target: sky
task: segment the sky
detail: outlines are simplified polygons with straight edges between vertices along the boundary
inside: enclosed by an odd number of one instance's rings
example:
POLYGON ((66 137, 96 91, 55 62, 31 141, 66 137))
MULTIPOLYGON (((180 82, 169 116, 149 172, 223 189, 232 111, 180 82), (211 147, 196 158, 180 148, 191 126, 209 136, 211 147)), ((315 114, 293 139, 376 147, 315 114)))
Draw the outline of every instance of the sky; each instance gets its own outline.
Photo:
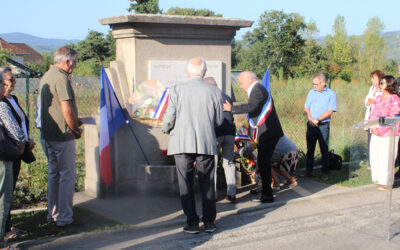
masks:
MULTIPOLYGON (((368 19, 377 16, 385 25, 385 31, 400 31, 400 0, 336 0, 332 1, 322 0, 246 0, 159 0, 160 8, 166 11, 171 7, 192 8, 207 8, 228 18, 238 18, 255 21, 252 27, 256 26, 260 15, 266 11, 275 10, 281 10, 287 13, 298 13, 304 17, 306 21, 315 20, 319 31, 318 36, 324 36, 332 33, 332 26, 337 15, 344 16, 348 35, 361 35, 365 29, 368 19)), ((65 1, 57 0, 3 0, 0 13, 0 33, 21 32, 44 38, 77 39, 84 39, 90 29, 105 33, 109 30, 109 26, 102 26, 97 19, 101 18, 128 14, 129 0, 69 0, 65 1)), ((240 39, 251 28, 238 30, 236 39, 240 39)))

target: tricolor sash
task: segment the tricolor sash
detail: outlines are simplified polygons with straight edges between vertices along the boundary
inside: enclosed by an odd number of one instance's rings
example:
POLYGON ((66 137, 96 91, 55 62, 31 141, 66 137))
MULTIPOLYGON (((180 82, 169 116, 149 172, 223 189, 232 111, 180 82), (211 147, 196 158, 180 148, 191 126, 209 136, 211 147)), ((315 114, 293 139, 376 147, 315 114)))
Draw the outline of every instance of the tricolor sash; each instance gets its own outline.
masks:
POLYGON ((166 109, 168 103, 169 95, 169 89, 167 86, 164 91, 153 116, 153 118, 160 120, 161 120, 162 117, 166 109))
POLYGON ((265 73, 261 83, 262 86, 267 90, 268 94, 268 98, 259 116, 258 117, 257 122, 255 125, 254 122, 250 117, 247 113, 247 116, 250 125, 253 129, 252 139, 256 142, 257 137, 258 133, 258 127, 262 125, 266 120, 269 116, 273 108, 273 102, 271 97, 270 84, 270 77, 269 68, 268 68, 265 73))

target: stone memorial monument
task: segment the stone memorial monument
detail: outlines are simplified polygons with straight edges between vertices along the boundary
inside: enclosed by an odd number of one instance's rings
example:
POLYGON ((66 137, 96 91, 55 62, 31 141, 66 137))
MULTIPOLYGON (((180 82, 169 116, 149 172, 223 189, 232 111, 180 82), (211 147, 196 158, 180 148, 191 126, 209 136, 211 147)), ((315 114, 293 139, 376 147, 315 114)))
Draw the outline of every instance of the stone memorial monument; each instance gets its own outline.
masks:
POLYGON ((186 64, 189 59, 196 56, 202 56, 207 62, 208 68, 206 76, 213 76, 217 81, 219 88, 230 96, 231 92, 231 42, 238 29, 252 26, 253 21, 230 18, 181 16, 146 14, 131 14, 99 19, 101 24, 110 26, 112 34, 116 41, 116 60, 110 63, 110 67, 106 71, 116 94, 121 104, 132 117, 131 122, 137 141, 128 126, 119 130, 114 140, 115 144, 112 157, 113 171, 113 183, 111 187, 106 188, 100 177, 99 170, 99 125, 85 125, 85 155, 86 168, 85 191, 96 197, 101 197, 112 189, 114 194, 160 191, 164 193, 173 193, 177 191, 173 184, 176 180, 174 168, 166 165, 165 157, 161 156, 162 151, 167 148, 168 136, 161 132, 160 121, 141 117, 150 115, 155 111, 150 108, 138 112, 142 104, 158 102, 158 98, 152 98, 148 96, 150 92, 159 95, 164 88, 183 81, 187 79, 186 64), (144 152, 149 160, 149 165, 146 162, 137 142, 139 141, 144 152))

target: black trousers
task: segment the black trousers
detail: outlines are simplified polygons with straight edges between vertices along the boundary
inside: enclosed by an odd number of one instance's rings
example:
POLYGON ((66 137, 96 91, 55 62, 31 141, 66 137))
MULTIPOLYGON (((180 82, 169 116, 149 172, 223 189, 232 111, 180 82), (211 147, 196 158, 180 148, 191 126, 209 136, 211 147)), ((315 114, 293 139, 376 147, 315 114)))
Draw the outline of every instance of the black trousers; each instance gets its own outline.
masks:
POLYGON ((261 180, 262 186, 262 195, 268 197, 273 197, 273 191, 271 187, 272 176, 271 173, 271 164, 273 152, 279 140, 279 137, 275 137, 271 138, 268 138, 262 141, 257 144, 257 149, 258 153, 257 156, 258 166, 260 173, 261 180))
POLYGON ((174 155, 179 185, 181 204, 184 212, 187 217, 187 224, 194 224, 199 223, 199 218, 196 212, 195 199, 193 190, 194 170, 194 163, 196 160, 196 165, 200 189, 202 197, 202 209, 203 213, 202 222, 214 222, 216 217, 216 207, 214 181, 214 155, 184 154, 177 154, 179 155, 174 155))
POLYGON ((312 173, 314 166, 314 157, 315 149, 317 141, 318 141, 322 157, 322 174, 328 174, 329 168, 329 139, 330 123, 328 122, 315 127, 312 126, 307 123, 307 131, 306 135, 307 147, 307 152, 306 156, 307 162, 307 172, 312 173))

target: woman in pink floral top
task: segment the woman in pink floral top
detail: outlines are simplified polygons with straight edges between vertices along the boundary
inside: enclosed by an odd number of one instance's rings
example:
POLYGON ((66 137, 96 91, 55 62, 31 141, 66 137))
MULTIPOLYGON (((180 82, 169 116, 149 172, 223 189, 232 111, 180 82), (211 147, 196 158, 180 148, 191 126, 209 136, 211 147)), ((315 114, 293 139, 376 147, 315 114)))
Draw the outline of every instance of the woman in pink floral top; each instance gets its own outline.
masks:
MULTIPOLYGON (((371 131, 370 160, 372 180, 375 184, 379 184, 382 191, 387 188, 389 176, 388 174, 389 158, 390 134, 391 134, 390 127, 377 127, 371 129, 371 131)), ((380 118, 378 117, 392 117, 395 115, 400 114, 400 99, 397 95, 398 91, 398 84, 393 76, 383 76, 380 81, 380 87, 382 91, 382 95, 376 96, 371 113, 370 120, 375 120, 380 118)), ((400 128, 398 125, 395 135, 396 142, 395 143, 395 155, 397 155, 397 148, 400 132, 400 128)))

